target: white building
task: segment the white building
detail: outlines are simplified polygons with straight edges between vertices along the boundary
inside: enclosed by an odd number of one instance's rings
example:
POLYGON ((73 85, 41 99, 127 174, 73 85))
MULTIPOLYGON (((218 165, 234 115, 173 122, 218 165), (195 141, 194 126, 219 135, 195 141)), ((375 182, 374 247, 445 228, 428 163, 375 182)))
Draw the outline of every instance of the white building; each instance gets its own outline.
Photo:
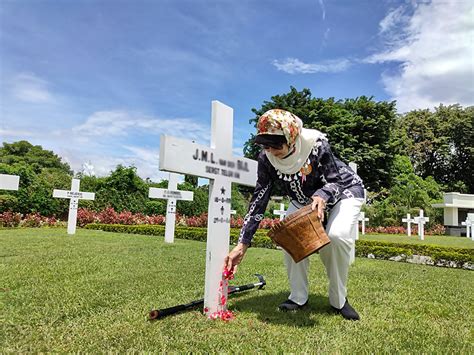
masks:
POLYGON ((444 203, 432 204, 432 207, 439 208, 444 208, 444 224, 446 228, 446 233, 449 235, 455 235, 459 236, 466 233, 466 227, 462 226, 461 222, 465 221, 468 213, 474 213, 474 195, 470 194, 463 194, 455 192, 451 192, 447 193, 444 193, 444 203))

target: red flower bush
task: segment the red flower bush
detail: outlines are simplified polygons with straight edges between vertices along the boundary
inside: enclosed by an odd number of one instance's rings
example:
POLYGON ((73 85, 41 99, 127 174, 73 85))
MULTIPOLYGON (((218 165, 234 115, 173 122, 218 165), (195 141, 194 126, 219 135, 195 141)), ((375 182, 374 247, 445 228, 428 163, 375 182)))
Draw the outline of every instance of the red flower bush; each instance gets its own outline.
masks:
POLYGON ((19 213, 11 212, 7 211, 9 212, 0 213, 0 227, 18 227, 21 221, 22 215, 19 213))
MULTIPOLYGON (((402 226, 394 226, 384 227, 381 226, 377 227, 365 227, 366 233, 394 234, 407 234, 407 228, 402 226)), ((443 225, 437 224, 429 229, 425 229, 425 235, 444 235, 446 229, 443 225)), ((411 234, 415 236, 418 232, 418 225, 411 225, 411 234)))
POLYGON ((129 211, 123 211, 119 213, 116 216, 115 224, 131 225, 138 224, 139 224, 135 217, 134 214, 129 211))
POLYGON ((202 213, 200 216, 196 216, 186 217, 185 222, 186 226, 191 227, 207 227, 208 218, 208 214, 206 213, 202 213))
POLYGON ((108 224, 118 224, 118 215, 116 211, 111 207, 108 207, 102 211, 98 213, 98 221, 99 223, 108 224))
POLYGON ((431 235, 444 235, 446 231, 446 230, 445 226, 440 224, 436 224, 428 230, 427 230, 426 234, 431 235))
POLYGON ((230 221, 231 227, 232 228, 242 228, 243 224, 244 221, 242 217, 236 217, 238 218, 231 217, 231 223, 230 221))
POLYGON ((379 227, 366 227, 365 229, 366 233, 372 233, 391 234, 406 234, 406 228, 401 226, 391 226, 387 227, 381 226, 377 226, 379 227))
POLYGON ((164 225, 165 223, 165 217, 161 215, 153 215, 151 216, 144 216, 143 224, 164 225))
POLYGON ((97 213, 93 211, 89 210, 85 208, 79 208, 77 214, 77 222, 79 227, 83 227, 88 224, 96 222, 98 219, 97 213))
POLYGON ((261 222, 259 226, 260 229, 271 229, 272 227, 280 222, 279 219, 264 218, 261 222))
POLYGON ((43 217, 38 213, 30 213, 25 216, 20 225, 24 227, 40 227, 42 224, 43 217))

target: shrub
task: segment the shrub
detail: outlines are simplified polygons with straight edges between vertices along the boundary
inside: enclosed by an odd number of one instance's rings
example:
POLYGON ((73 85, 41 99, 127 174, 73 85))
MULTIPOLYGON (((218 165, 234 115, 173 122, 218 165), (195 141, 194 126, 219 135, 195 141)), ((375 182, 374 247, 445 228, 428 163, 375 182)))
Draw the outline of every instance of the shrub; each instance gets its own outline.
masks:
POLYGON ((118 219, 118 215, 116 211, 112 207, 108 207, 98 213, 98 220, 100 223, 111 224, 116 224, 118 219))
MULTIPOLYGON (((407 231, 406 227, 398 226, 390 226, 386 227, 384 226, 372 227, 365 227, 366 233, 394 234, 407 234, 407 231)), ((444 226, 439 224, 435 224, 434 226, 428 229, 425 229, 425 235, 444 235, 446 230, 444 226)), ((418 225, 412 225, 411 230, 412 234, 418 234, 418 225)))
POLYGON ((474 249, 445 247, 428 245, 414 244, 394 243, 379 241, 356 240, 356 255, 366 257, 371 253, 375 258, 386 259, 396 256, 403 255, 417 255, 428 256, 432 258, 435 263, 442 260, 447 261, 452 261, 456 263, 456 267, 462 267, 464 263, 474 264, 474 249))
POLYGON ((165 224, 165 217, 161 215, 154 215, 150 216, 144 216, 144 224, 157 225, 161 225, 165 224))
POLYGON ((18 213, 12 212, 7 211, 7 212, 0 213, 0 227, 18 227, 21 221, 22 214, 18 213))
POLYGON ((442 235, 446 234, 446 229, 444 225, 439 224, 435 224, 435 225, 426 231, 426 234, 431 235, 442 235))
POLYGON ((20 226, 25 227, 40 227, 42 224, 42 218, 40 214, 38 213, 29 213, 31 214, 27 214, 23 220, 21 221, 20 226))
POLYGON ((77 222, 79 227, 83 227, 88 224, 93 223, 98 221, 97 213, 88 209, 84 208, 79 208, 77 214, 77 222))

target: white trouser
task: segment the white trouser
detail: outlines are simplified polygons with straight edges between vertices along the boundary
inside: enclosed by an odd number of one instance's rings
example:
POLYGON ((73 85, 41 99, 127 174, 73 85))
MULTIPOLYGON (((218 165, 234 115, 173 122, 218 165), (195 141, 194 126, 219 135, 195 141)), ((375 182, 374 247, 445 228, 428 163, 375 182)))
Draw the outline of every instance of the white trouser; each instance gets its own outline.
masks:
MULTIPOLYGON (((329 301, 332 306, 336 308, 342 308, 345 302, 347 291, 346 287, 351 256, 351 250, 354 244, 354 235, 352 229, 357 227, 359 213, 364 200, 359 198, 350 198, 341 200, 332 209, 329 215, 326 231, 331 242, 320 250, 319 254, 325 267, 329 281, 329 301)), ((283 249, 291 293, 288 298, 299 305, 305 304, 308 299, 308 280, 309 258, 304 259, 298 263, 295 263, 289 254, 283 249)), ((293 203, 288 207, 287 216, 298 209, 293 203)))

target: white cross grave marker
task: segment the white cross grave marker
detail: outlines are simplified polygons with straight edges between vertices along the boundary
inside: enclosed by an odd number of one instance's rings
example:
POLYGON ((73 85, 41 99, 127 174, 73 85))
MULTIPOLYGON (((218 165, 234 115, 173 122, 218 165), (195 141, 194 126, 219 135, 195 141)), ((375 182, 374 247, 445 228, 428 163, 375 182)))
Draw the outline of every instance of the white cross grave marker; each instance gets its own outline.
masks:
POLYGON ((20 177, 16 175, 0 174, 0 190, 18 190, 19 188, 19 183, 20 177))
MULTIPOLYGON (((358 221, 362 222, 362 235, 365 235, 365 222, 370 220, 369 219, 365 217, 365 212, 360 212, 358 219, 358 221)), ((356 233, 356 240, 360 239, 359 238, 359 229, 357 224, 356 233)))
POLYGON ((208 221, 206 256, 206 267, 204 305, 204 312, 208 315, 221 310, 225 310, 226 306, 221 304, 219 297, 219 292, 227 298, 227 289, 219 290, 222 279, 224 260, 229 251, 230 224, 231 184, 233 182, 249 186, 255 186, 257 178, 257 162, 246 158, 234 157, 232 152, 233 130, 233 109, 217 101, 212 101, 211 137, 211 147, 200 145, 190 141, 168 136, 160 136, 160 170, 182 173, 210 179, 209 188, 209 198, 208 221))
POLYGON ((429 222, 429 217, 424 217, 424 211, 422 210, 420 210, 420 214, 418 217, 414 217, 414 223, 418 225, 418 236, 419 236, 421 240, 424 240, 424 224, 427 222, 429 222))
POLYGON ((179 174, 170 173, 168 184, 168 189, 156 188, 149 188, 149 198, 168 199, 167 203, 165 231, 165 243, 173 243, 174 241, 175 224, 176 216, 176 204, 177 200, 193 201, 193 192, 189 191, 182 191, 177 189, 178 180, 179 174))
POLYGON ((411 236, 411 222, 412 224, 415 220, 410 217, 412 216, 408 213, 406 218, 404 218, 403 217, 402 222, 407 223, 407 235, 410 236, 411 236))
POLYGON ((466 226, 466 237, 472 239, 470 240, 474 241, 474 214, 468 214, 465 221, 460 223, 464 226, 466 226))
POLYGON ((79 192, 80 184, 80 180, 72 178, 71 191, 54 189, 53 192, 53 197, 58 198, 66 198, 70 199, 70 200, 67 229, 67 234, 75 234, 76 229, 77 217, 77 211, 78 207, 79 199, 91 200, 95 200, 95 193, 87 192, 79 192))
POLYGON ((273 211, 273 214, 279 216, 279 220, 282 221, 285 217, 287 212, 283 203, 280 203, 280 207, 279 211, 278 209, 273 211))

